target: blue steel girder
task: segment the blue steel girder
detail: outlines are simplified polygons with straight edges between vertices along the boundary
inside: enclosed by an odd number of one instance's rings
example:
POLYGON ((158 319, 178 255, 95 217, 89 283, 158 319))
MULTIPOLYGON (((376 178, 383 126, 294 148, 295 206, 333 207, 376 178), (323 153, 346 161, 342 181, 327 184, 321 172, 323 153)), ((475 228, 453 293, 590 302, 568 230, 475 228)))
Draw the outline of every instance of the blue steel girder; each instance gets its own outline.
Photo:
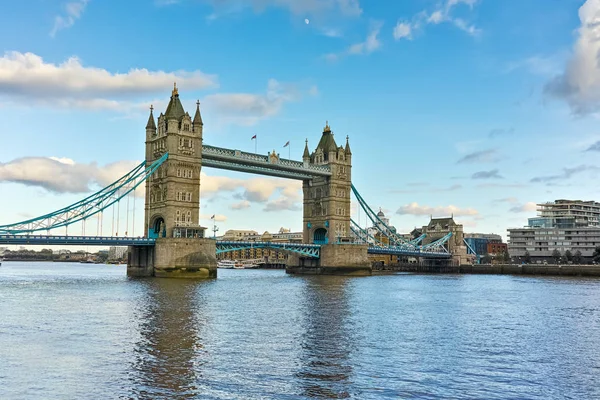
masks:
POLYGON ((166 153, 147 167, 145 161, 136 166, 133 170, 129 172, 108 186, 89 196, 82 200, 63 208, 47 214, 31 219, 7 225, 0 225, 0 234, 14 234, 29 233, 41 231, 46 231, 73 224, 91 217, 116 203, 133 191, 159 168, 168 157, 168 153, 166 153))
POLYGON ((329 165, 316 165, 306 164, 301 161, 291 160, 277 157, 273 158, 263 155, 207 145, 202 145, 202 162, 203 166, 237 171, 254 173, 285 178, 302 180, 311 179, 316 176, 323 176, 327 177, 331 176, 331 171, 329 165))
POLYGON ((293 252, 311 258, 320 258, 320 245, 312 244, 290 243, 267 242, 237 241, 217 241, 216 244, 217 249, 216 253, 219 254, 227 252, 257 248, 268 248, 293 252))
POLYGON ((155 239, 139 237, 111 237, 89 236, 31 235, 0 235, 0 244, 13 245, 72 245, 87 246, 91 245, 96 246, 128 246, 132 245, 143 246, 155 246, 155 239))
POLYGON ((381 254, 388 255, 409 256, 427 258, 450 258, 451 254, 447 252, 429 251, 422 251, 410 249, 411 248, 393 247, 382 248, 376 247, 368 247, 368 254, 381 254))

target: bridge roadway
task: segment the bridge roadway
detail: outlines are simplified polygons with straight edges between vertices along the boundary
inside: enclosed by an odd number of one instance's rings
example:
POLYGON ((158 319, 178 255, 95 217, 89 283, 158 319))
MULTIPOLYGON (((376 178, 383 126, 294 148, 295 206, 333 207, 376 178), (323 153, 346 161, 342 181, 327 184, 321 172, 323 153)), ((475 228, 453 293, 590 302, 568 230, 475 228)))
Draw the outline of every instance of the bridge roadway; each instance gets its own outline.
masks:
MULTIPOLYGON (((49 235, 0 235, 0 244, 11 245, 60 245, 99 246, 154 246, 156 239, 139 237, 116 237, 49 235)), ((303 256, 314 258, 320 258, 320 245, 283 242, 217 241, 217 254, 232 251, 256 248, 268 248, 285 250, 297 253, 303 256)), ((423 251, 400 247, 368 247, 368 254, 377 254, 420 257, 429 258, 450 258, 450 254, 445 252, 423 251)))

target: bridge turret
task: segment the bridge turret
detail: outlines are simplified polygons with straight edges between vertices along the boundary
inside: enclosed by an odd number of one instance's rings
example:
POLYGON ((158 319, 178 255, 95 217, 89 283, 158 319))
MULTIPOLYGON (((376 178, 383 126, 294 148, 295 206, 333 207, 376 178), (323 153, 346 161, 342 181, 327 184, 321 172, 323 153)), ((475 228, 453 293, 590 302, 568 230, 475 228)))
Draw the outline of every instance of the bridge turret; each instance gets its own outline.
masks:
POLYGON ((306 139, 305 143, 305 147, 302 159, 305 167, 307 167, 310 163, 311 156, 308 148, 308 139, 306 139))
POLYGON ((149 140, 156 136, 157 132, 157 129, 153 115, 153 107, 151 104, 150 109, 150 113, 148 121, 146 127, 146 140, 149 140))
POLYGON ((202 135, 203 127, 203 123, 200 111, 200 102, 198 99, 196 103, 197 106, 195 114, 193 121, 193 132, 201 137, 202 135))

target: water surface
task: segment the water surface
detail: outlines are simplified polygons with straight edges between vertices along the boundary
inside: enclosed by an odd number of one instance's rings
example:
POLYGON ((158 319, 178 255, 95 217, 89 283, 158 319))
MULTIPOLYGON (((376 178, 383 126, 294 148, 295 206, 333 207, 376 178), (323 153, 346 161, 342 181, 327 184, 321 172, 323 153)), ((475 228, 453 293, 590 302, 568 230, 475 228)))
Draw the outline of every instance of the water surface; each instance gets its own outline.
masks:
POLYGON ((127 279, 124 266, 78 264, 3 262, 0 268, 0 399, 101 399, 124 398, 165 399, 264 399, 345 398, 368 399, 406 398, 423 399, 600 399, 600 279, 462 275, 391 275, 362 278, 289 276, 283 270, 220 270, 217 281, 192 281, 164 279, 127 279))

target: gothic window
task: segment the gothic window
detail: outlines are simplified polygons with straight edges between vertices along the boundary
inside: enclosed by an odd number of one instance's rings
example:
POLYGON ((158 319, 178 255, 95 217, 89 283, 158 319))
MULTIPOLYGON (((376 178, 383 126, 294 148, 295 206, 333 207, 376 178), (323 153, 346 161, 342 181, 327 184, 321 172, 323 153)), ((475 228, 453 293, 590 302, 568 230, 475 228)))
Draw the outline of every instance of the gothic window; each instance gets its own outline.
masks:
POLYGON ((189 203, 190 202, 192 201, 191 197, 191 193, 186 193, 186 199, 189 203))
POLYGON ((177 177, 181 177, 181 169, 178 168, 176 171, 177 177))
POLYGON ((184 124, 184 129, 185 131, 189 131, 189 124, 184 124))
POLYGON ((191 211, 187 211, 186 220, 187 223, 191 224, 191 211))

